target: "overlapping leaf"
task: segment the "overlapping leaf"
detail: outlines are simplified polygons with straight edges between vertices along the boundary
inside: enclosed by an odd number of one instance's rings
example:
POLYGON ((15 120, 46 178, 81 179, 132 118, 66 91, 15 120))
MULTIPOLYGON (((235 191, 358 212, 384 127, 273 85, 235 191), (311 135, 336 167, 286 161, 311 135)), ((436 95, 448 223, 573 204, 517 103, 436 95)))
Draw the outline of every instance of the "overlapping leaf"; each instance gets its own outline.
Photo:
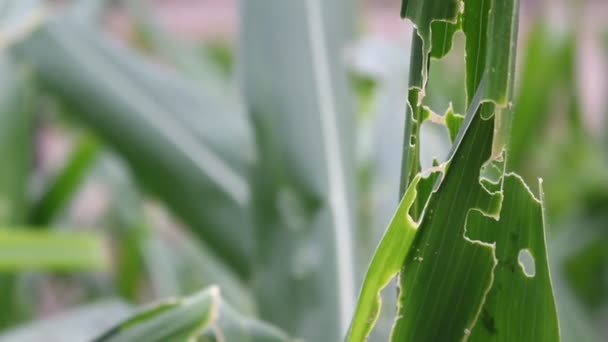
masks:
MULTIPOLYGON (((518 21, 518 1, 466 0, 462 13, 446 2, 436 1, 404 1, 402 15, 412 19, 418 30, 414 36, 408 104, 402 177, 402 192, 419 171, 419 126, 426 117, 423 105, 427 75, 428 58, 444 56, 450 48, 445 39, 451 39, 454 29, 448 25, 459 25, 462 15, 462 28, 467 38, 467 73, 468 113, 462 124, 456 115, 446 116, 450 135, 454 136, 455 127, 461 126, 448 159, 444 177, 436 185, 428 201, 418 201, 420 222, 413 241, 406 252, 393 253, 397 259, 405 258, 402 264, 397 318, 392 334, 393 341, 469 340, 498 340, 554 341, 560 338, 546 255, 542 207, 518 176, 504 174, 504 148, 510 129, 510 99, 512 95, 514 63, 518 21), (527 276, 519 265, 520 252, 531 253, 536 269, 536 275, 527 276), (443 32, 434 38, 432 26, 443 32)), ((363 339, 373 324, 374 313, 368 322, 352 321, 360 326, 355 330, 365 333, 356 336, 363 339)), ((409 241, 413 237, 405 234, 395 245, 409 241)), ((368 276, 380 271, 379 266, 373 264, 368 276)), ((388 253, 388 249, 378 249, 375 257, 388 253)), ((405 198, 412 201, 409 189, 405 198)), ((401 222, 401 229, 411 226, 401 222)), ((397 228, 390 226, 388 232, 397 228)))
POLYGON ((94 340, 98 342, 115 341, 184 341, 188 340, 217 341, 287 342, 290 338, 279 330, 264 323, 243 317, 222 302, 220 295, 219 288, 212 286, 191 296, 173 300, 158 304, 139 312, 110 329, 94 340))
POLYGON ((207 98, 187 82, 113 43, 86 25, 69 16, 54 18, 28 38, 15 45, 13 51, 23 60, 32 64, 48 90, 61 98, 78 118, 85 122, 128 161, 139 181, 148 189, 157 195, 197 233, 207 241, 215 251, 241 274, 246 274, 253 241, 246 210, 250 196, 250 188, 245 176, 253 154, 244 118, 234 113, 224 113, 219 105, 207 98))
POLYGON ((337 25, 344 21, 335 19, 343 15, 335 12, 340 1, 307 0, 303 1, 263 0, 259 1, 243 1, 241 11, 241 61, 245 101, 256 130, 256 142, 260 152, 260 159, 255 178, 255 208, 257 231, 260 238, 254 285, 260 302, 261 317, 282 327, 295 336, 312 341, 337 341, 345 334, 354 305, 354 279, 352 249, 354 225, 353 202, 353 186, 354 166, 352 148, 353 119, 341 59, 345 30, 337 25))
MULTIPOLYGON (((2 54, 0 58, 0 224, 6 226, 21 225, 25 223, 27 208, 26 198, 27 180, 33 156, 33 149, 32 145, 33 137, 33 93, 32 88, 29 84, 29 78, 25 69, 19 67, 11 60, 2 54)), ((25 315, 17 304, 19 300, 15 290, 18 279, 8 274, 2 274, 0 278, 0 306, 14 309, 12 315, 1 315, 0 320, 0 326, 19 320, 25 315)))

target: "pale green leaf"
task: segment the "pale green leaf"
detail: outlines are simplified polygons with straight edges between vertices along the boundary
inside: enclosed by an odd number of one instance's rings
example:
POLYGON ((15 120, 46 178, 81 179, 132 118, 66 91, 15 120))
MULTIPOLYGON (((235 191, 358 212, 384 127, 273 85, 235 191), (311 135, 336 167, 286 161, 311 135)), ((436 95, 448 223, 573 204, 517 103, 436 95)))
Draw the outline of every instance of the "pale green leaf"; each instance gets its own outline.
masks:
POLYGON ((14 46, 13 52, 25 62, 31 63, 48 91, 62 100, 76 117, 84 122, 127 160, 139 182, 163 200, 192 230, 209 243, 213 250, 242 275, 246 275, 253 244, 253 238, 247 213, 251 192, 246 175, 253 154, 246 121, 237 113, 224 113, 221 106, 201 93, 189 82, 111 41, 89 26, 70 16, 59 16, 51 20, 27 39, 14 46))
POLYGON ((355 228, 353 191, 354 173, 353 142, 354 120, 343 65, 344 28, 339 27, 338 1, 309 0, 305 1, 259 0, 243 1, 240 11, 240 59, 245 103, 253 123, 260 157, 254 178, 255 186, 254 217, 259 239, 254 286, 258 297, 261 318, 281 327, 293 336, 311 341, 337 341, 345 335, 355 302, 354 267, 352 245, 355 228))
POLYGON ((45 231, 26 229, 0 229, 0 271, 53 270, 73 271, 78 270, 103 270, 108 265, 108 260, 104 245, 99 235, 93 233, 52 230, 45 231))
POLYGON ((125 341, 184 341, 195 338, 207 327, 213 324, 217 318, 220 303, 219 288, 212 287, 191 296, 162 303, 140 312, 109 330, 101 336, 95 339, 96 342, 125 341))

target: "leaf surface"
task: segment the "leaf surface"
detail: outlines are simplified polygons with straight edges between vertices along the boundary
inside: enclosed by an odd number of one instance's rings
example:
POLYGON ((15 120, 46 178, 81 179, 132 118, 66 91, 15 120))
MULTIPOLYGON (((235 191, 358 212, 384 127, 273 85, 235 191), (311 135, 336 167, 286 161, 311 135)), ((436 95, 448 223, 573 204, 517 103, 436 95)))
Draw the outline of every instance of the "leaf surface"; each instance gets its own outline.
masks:
POLYGON ((254 178, 255 205, 254 210, 259 241, 255 281, 256 295, 260 300, 261 317, 281 327, 296 337, 312 341, 336 341, 342 338, 348 327, 348 321, 353 311, 355 298, 352 246, 355 223, 353 210, 354 168, 352 134, 354 126, 351 104, 342 63, 344 38, 342 32, 338 1, 307 0, 303 1, 262 0, 242 2, 240 59, 245 102, 255 129, 256 142, 259 152, 259 161, 254 178), (281 54, 275 51, 281 46, 281 54))

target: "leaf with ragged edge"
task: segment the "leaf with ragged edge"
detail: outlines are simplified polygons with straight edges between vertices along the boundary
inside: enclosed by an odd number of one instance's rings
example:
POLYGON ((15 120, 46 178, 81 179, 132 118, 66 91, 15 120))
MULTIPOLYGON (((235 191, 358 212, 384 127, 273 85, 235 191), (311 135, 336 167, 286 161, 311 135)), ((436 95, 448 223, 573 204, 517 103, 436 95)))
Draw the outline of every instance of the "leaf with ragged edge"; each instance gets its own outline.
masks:
MULTIPOLYGON (((492 156, 503 156, 504 145, 510 128, 510 113, 507 107, 512 91, 517 23, 518 1, 466 1, 463 16, 463 29, 467 37, 467 92, 469 96, 469 112, 456 139, 445 176, 426 207, 415 239, 401 271, 398 315, 392 336, 393 341, 424 340, 458 340, 471 338, 482 340, 509 339, 509 330, 516 330, 531 341, 540 340, 551 341, 558 337, 557 321, 546 261, 541 206, 523 185, 515 186, 511 175, 492 183, 480 178, 489 170, 496 176, 496 165, 504 168, 505 162, 495 163, 492 156), (494 280, 517 283, 517 279, 503 273, 504 266, 512 261, 512 254, 505 238, 489 241, 472 240, 467 232, 492 231, 497 225, 507 231, 523 234, 521 226, 511 227, 512 219, 520 220, 534 232, 527 245, 539 260, 538 266, 543 268, 531 286, 540 294, 538 302, 528 303, 518 293, 500 292, 501 284, 494 288, 494 280), (523 328, 510 320, 510 315, 521 317, 521 312, 534 313, 536 309, 544 313, 542 328, 528 326, 523 328), (537 307, 516 308, 496 314, 493 298, 537 307), (521 204, 534 208, 527 211, 510 203, 503 205, 503 196, 520 196, 521 204), (481 325, 501 328, 501 334, 484 335, 481 325), (534 336, 528 332, 535 328, 541 332, 534 336), (469 221, 469 216, 485 219, 469 221)), ((415 99, 409 92, 409 106, 420 108, 421 98, 415 99)), ((414 91, 419 84, 414 80, 410 86, 414 91)), ((429 46, 427 41, 416 45, 429 46)), ((498 177, 505 172, 499 168, 498 177)), ((424 75, 425 70, 414 69, 424 75)), ((406 149, 404 159, 410 151, 406 149)), ((424 88, 419 94, 424 95, 424 88)))
POLYGON ((138 180, 149 190, 160 197, 196 233, 209 243, 215 253, 242 275, 248 272, 253 240, 246 209, 249 203, 250 189, 246 175, 253 154, 247 125, 243 117, 235 113, 224 113, 221 106, 196 90, 190 83, 110 41, 87 25, 70 16, 61 16, 52 19, 26 39, 14 45, 12 51, 25 62, 31 63, 48 91, 65 103, 73 114, 86 123, 107 143, 117 150, 128 162, 138 180))
POLYGON ((436 56, 444 55, 449 51, 448 42, 453 34, 457 23, 461 4, 461 0, 402 0, 401 17, 410 19, 416 27, 414 34, 420 37, 422 44, 412 46, 412 55, 413 59, 420 59, 421 63, 421 68, 411 69, 410 75, 415 74, 415 83, 410 83, 410 87, 416 87, 419 89, 424 89, 428 76, 428 57, 432 50, 436 56), (433 35, 433 29, 437 29, 437 41, 433 35), (438 24, 432 25, 438 22, 445 22, 453 25, 438 24))
POLYGON ((494 0, 466 0, 462 26, 466 39, 466 87, 469 105, 472 100, 472 96, 484 78, 486 83, 482 99, 487 102, 482 104, 481 113, 482 117, 487 118, 496 114, 495 126, 495 134, 493 140, 492 154, 497 157, 504 149, 510 132, 512 115, 508 107, 513 91, 515 62, 519 12, 519 0, 498 1, 494 0))
POLYGON ((455 113, 452 107, 450 107, 444 116, 445 120, 445 125, 448 131, 449 137, 450 137, 450 141, 455 142, 458 132, 459 131, 464 118, 462 115, 455 113))
POLYGON ((468 217, 466 234, 469 239, 494 244, 497 263, 494 273, 491 290, 486 297, 477 322, 469 337, 470 341, 559 341, 559 329, 555 302, 551 287, 544 229, 542 202, 536 199, 520 177, 514 174, 509 174, 504 177, 503 187, 504 197, 499 221, 484 216, 478 211, 471 211, 468 217), (531 260, 522 259, 527 252, 531 260))
POLYGON ((281 327, 294 336, 312 341, 338 341, 346 331, 355 302, 352 238, 354 230, 354 168, 352 134, 354 126, 350 100, 342 62, 343 30, 336 19, 337 1, 308 0, 304 1, 258 0, 243 2, 241 10, 241 54, 243 90, 246 105, 254 125, 260 158, 254 179, 254 212, 259 242, 254 286, 262 318, 281 327), (281 53, 276 53, 277 46, 281 46, 281 53))
POLYGON ((489 159, 493 128, 493 119, 486 120, 475 114, 448 168, 442 183, 437 191, 431 195, 414 242, 402 267, 400 282, 400 293, 397 318, 392 335, 392 341, 458 340, 464 337, 465 329, 470 329, 474 324, 479 308, 483 304, 484 295, 490 287, 492 274, 495 264, 492 247, 470 241, 464 238, 464 230, 467 214, 471 208, 478 208, 488 215, 498 216, 501 193, 490 194, 480 183, 480 168, 489 159), (434 329, 439 325, 442 329, 434 329))

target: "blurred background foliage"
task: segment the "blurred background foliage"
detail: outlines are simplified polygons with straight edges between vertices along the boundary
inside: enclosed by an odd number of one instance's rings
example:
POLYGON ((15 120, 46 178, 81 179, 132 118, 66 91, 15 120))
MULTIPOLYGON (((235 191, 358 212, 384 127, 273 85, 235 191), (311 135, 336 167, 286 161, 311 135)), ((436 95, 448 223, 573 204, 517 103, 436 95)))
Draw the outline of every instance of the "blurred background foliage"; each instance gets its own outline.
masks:
MULTIPOLYGON (((29 0, 0 2, 0 341, 33 340, 52 330, 55 340, 85 340, 97 336, 143 303, 171 296, 188 295, 216 283, 232 317, 241 315, 269 322, 292 336, 314 341, 337 341, 346 330, 357 290, 371 256, 397 204, 411 24, 399 19, 399 0, 324 1, 130 0, 46 1, 29 0)), ((510 143, 509 168, 523 175, 529 185, 543 177, 549 252, 564 341, 608 339, 608 127, 606 95, 608 91, 608 28, 601 14, 608 11, 605 1, 522 1, 514 127, 510 143)), ((457 33, 452 54, 433 62, 429 107, 441 114, 451 105, 459 113, 464 113, 463 36, 457 33)), ((445 158, 450 142, 443 129, 425 122, 421 144, 424 167, 430 166, 434 157, 445 158)), ((371 340, 385 340, 393 317, 394 289, 384 292, 385 311, 371 340)))

